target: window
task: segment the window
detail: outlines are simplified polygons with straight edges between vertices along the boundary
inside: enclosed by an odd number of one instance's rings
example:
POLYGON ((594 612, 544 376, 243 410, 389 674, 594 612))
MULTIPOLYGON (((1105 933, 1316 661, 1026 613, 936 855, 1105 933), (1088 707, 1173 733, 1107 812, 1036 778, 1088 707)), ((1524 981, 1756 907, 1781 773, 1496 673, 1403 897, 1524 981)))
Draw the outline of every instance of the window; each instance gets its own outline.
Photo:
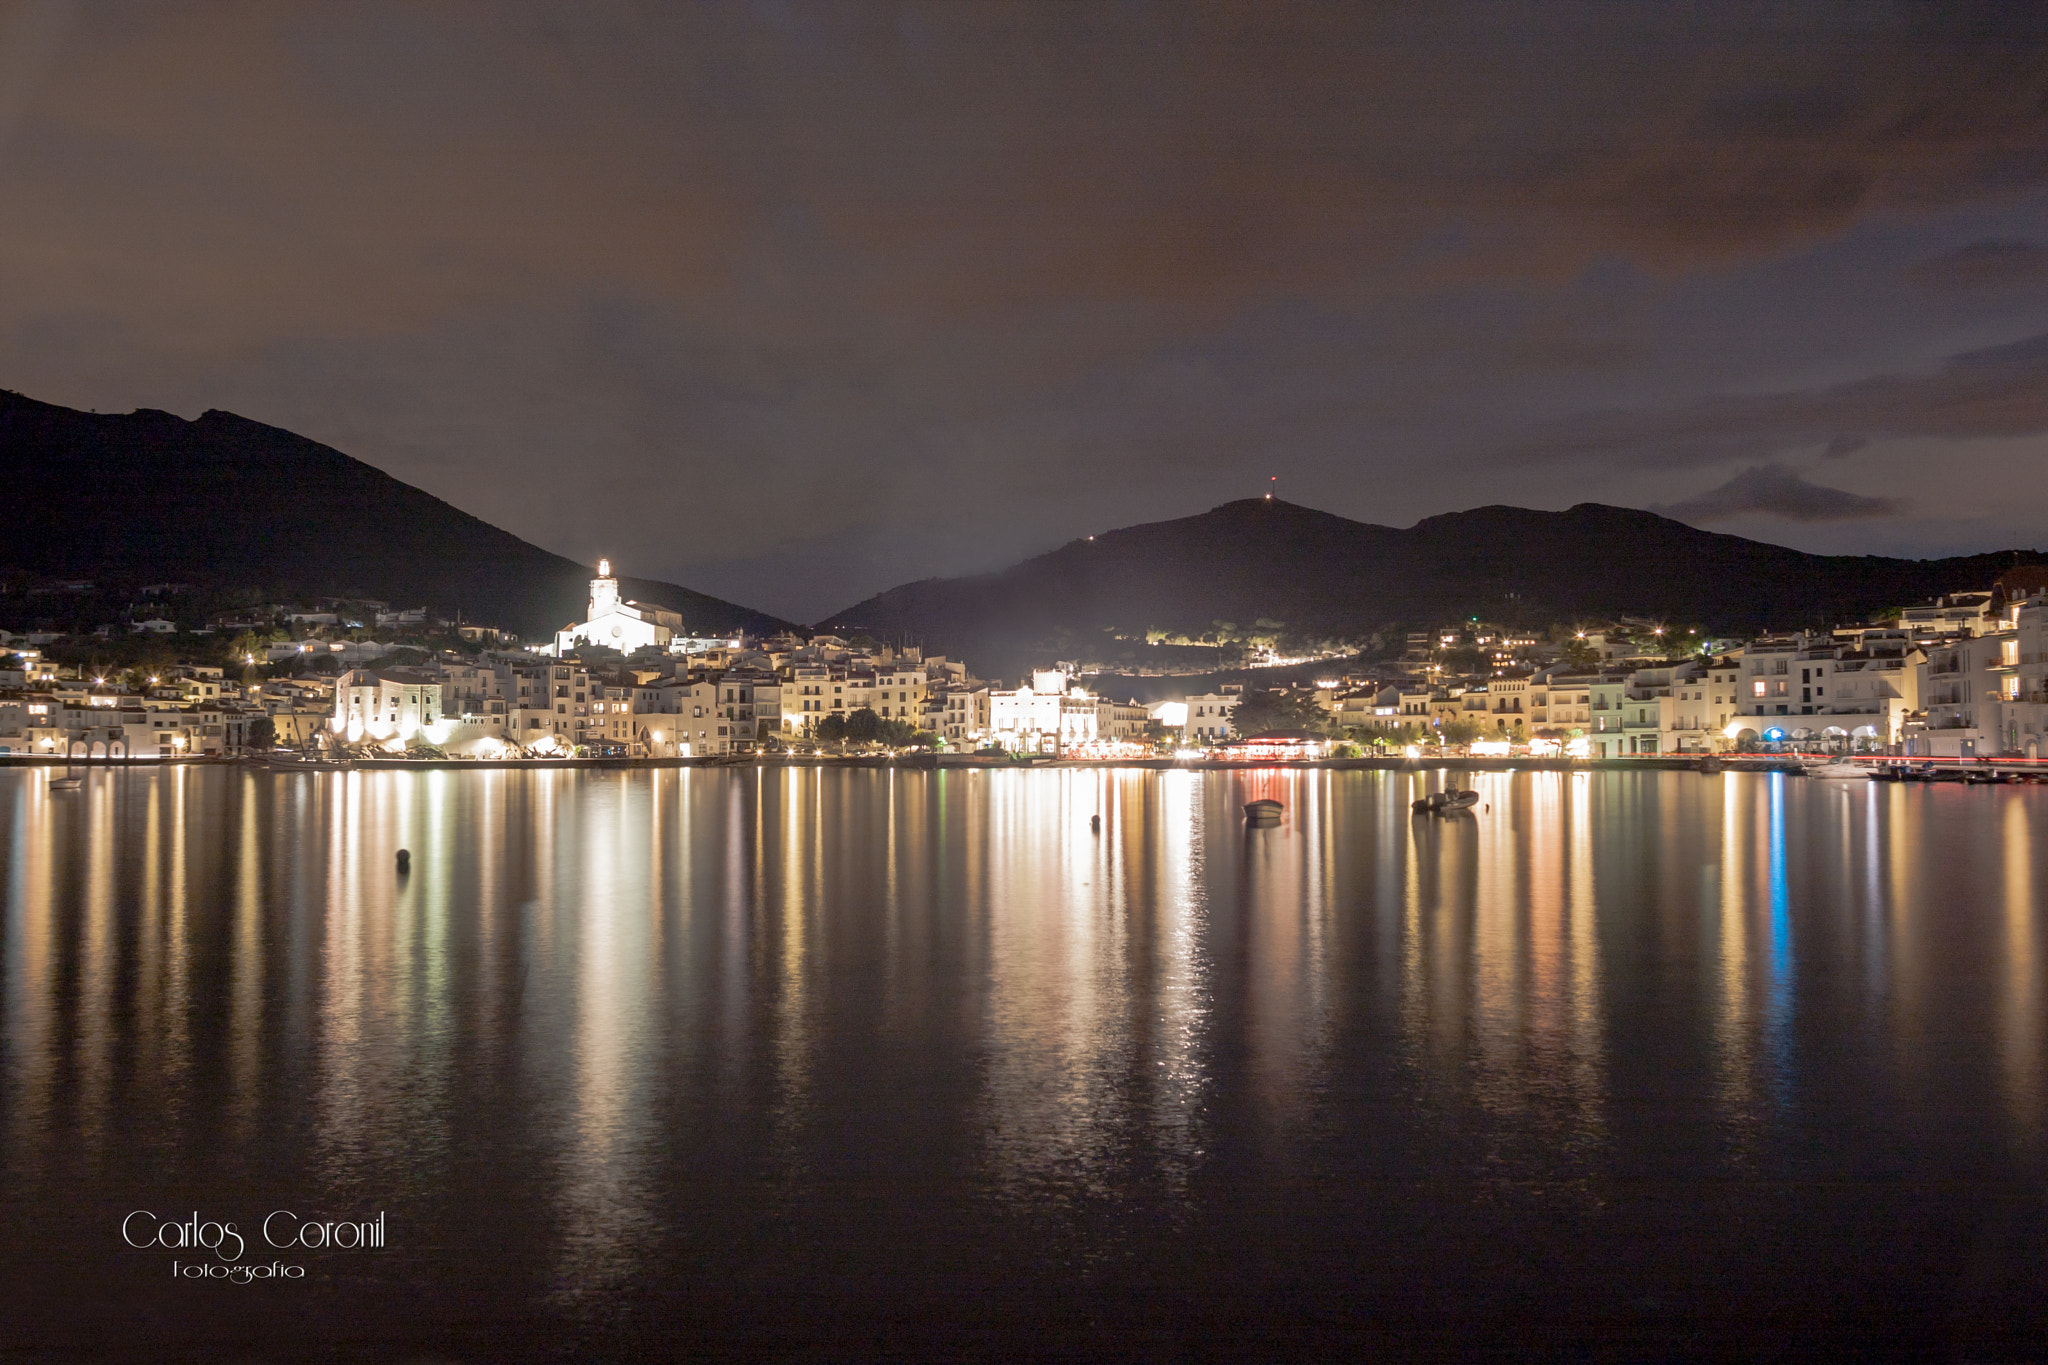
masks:
POLYGON ((1758 678, 1753 682, 1754 695, 1758 697, 1762 697, 1766 695, 1767 686, 1766 681, 1762 678, 1758 678))

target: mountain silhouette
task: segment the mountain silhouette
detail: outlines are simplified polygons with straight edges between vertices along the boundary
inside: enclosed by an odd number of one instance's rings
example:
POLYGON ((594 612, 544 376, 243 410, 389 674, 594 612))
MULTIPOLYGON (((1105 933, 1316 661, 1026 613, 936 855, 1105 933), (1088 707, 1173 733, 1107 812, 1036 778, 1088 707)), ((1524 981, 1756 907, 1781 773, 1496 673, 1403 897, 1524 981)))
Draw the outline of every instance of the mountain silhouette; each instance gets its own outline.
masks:
MULTIPOLYGON (((258 588, 278 598, 351 595, 416 606, 541 638, 585 614, 592 568, 541 549, 326 445, 231 413, 209 410, 193 421, 149 408, 126 414, 88 414, 0 390, 0 475, 27 516, 16 517, 0 547, 0 568, 47 577, 186 582, 220 588, 258 588)), ((692 632, 774 631, 788 622, 671 583, 622 578, 623 595, 674 608, 692 632)))
POLYGON ((1221 620, 1244 628, 1263 618, 1309 635, 1359 638, 1395 625, 1417 629, 1474 617, 1525 628, 1635 614, 1742 634, 1862 620, 1875 611, 1951 591, 1983 588, 2012 564, 2044 562, 2037 552, 2007 552, 1937 560, 1818 555, 1696 528, 1650 512, 1588 503, 1558 513, 1494 505, 1430 518, 1406 529, 1362 523, 1272 498, 1230 502, 1200 515, 1124 528, 1081 539, 997 573, 906 583, 820 622, 820 629, 920 640, 926 648, 1013 670, 1106 632, 1130 636, 1149 630, 1199 635, 1221 620))

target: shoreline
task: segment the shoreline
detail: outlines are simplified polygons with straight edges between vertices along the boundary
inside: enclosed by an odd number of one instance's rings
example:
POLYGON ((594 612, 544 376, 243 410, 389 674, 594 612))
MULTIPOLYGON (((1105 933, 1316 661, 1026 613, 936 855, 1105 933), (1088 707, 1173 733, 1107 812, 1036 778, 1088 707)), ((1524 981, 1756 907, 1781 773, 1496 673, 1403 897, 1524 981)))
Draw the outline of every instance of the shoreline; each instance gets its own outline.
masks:
MULTIPOLYGON (((1446 756, 1418 758, 1388 757, 1238 761, 1219 759, 1041 759, 1021 761, 964 755, 945 757, 927 754, 901 757, 812 755, 802 756, 513 759, 361 759, 347 765, 277 763, 255 758, 172 757, 66 758, 54 755, 0 755, 0 768, 102 768, 229 767, 266 772, 550 770, 577 769, 619 770, 679 768, 768 769, 799 767, 878 769, 913 771, 1016 771, 1054 769, 1165 771, 1245 771, 1283 769, 1358 771, 1582 772, 1587 771, 1703 771, 1700 756, 1659 755, 1587 759, 1446 756)), ((1999 758, 1941 759, 1884 755, 1852 760, 1870 765, 1901 764, 1962 772, 2048 774, 2048 763, 1999 758)), ((1800 772, 1800 762, 1789 756, 1718 756, 1718 770, 1733 772, 1800 772)))

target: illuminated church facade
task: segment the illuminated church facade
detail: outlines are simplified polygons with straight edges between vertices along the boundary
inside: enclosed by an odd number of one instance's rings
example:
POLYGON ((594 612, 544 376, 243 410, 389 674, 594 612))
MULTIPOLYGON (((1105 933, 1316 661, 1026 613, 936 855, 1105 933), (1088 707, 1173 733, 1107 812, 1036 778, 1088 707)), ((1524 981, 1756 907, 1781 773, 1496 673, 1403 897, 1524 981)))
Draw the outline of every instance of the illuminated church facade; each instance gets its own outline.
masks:
POLYGON ((597 577, 591 580, 588 620, 558 630, 553 651, 558 657, 580 645, 601 646, 629 654, 644 648, 667 649, 683 623, 679 613, 658 606, 620 599, 618 580, 611 575, 609 560, 600 560, 597 577))

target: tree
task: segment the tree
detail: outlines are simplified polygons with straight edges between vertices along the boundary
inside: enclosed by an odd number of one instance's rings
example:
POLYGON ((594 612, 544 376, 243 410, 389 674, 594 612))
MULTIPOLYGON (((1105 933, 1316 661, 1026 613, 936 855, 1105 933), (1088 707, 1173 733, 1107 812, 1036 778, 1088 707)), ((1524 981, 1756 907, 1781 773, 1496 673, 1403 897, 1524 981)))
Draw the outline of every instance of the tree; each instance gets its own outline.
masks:
POLYGON ((1468 744, 1480 738, 1484 732, 1483 724, 1477 719, 1460 716, 1444 721, 1437 731, 1440 739, 1443 744, 1468 744))
POLYGON ((937 741, 936 735, 928 731, 921 730, 908 721, 892 718, 879 720, 877 739, 883 744, 893 748, 916 747, 933 747, 937 741))
POLYGON ((1400 747, 1427 742, 1432 738, 1425 727, 1412 723, 1406 723, 1391 729, 1366 732, 1355 730, 1348 732, 1353 736, 1362 738, 1376 747, 1400 747))
POLYGON ((875 741, 881 733, 881 719, 871 708, 862 707, 849 714, 845 723, 846 729, 845 738, 856 743, 867 743, 875 741))
POLYGON ((245 736, 245 748, 257 750, 267 750, 276 743, 276 731, 274 723, 270 717, 262 715, 249 723, 245 736))
POLYGON ((837 743, 846 740, 848 728, 846 719, 843 714, 835 712, 825 715, 819 719, 815 728, 817 739, 823 742, 837 743))
POLYGON ((1322 734, 1327 728, 1327 716, 1311 695, 1278 691, 1248 691, 1231 713, 1231 722, 1239 734, 1247 736, 1275 730, 1303 730, 1322 734))
POLYGON ((1596 670, 1600 664, 1599 651, 1588 640, 1575 636, 1564 644, 1561 657, 1563 662, 1574 671, 1589 672, 1596 670))

